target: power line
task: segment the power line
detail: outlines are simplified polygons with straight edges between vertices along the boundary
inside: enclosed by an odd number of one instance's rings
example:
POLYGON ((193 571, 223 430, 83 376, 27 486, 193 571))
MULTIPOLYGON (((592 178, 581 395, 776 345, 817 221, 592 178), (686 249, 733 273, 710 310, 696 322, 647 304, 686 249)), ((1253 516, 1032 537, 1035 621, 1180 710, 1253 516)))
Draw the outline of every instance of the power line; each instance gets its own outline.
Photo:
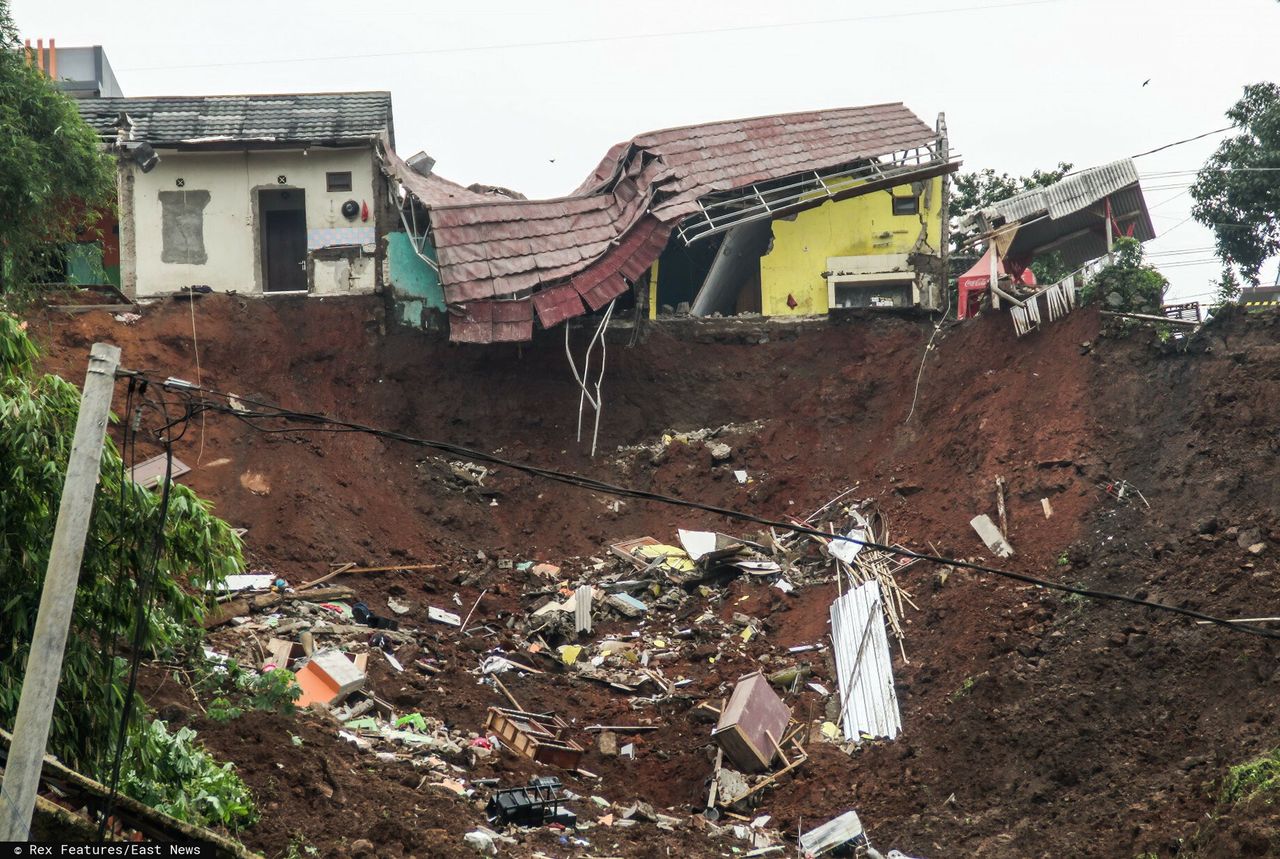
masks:
POLYGON ((1211 171, 1224 173, 1239 172, 1275 172, 1280 171, 1280 167, 1254 167, 1248 166, 1220 167, 1208 165, 1198 168, 1181 170, 1159 171, 1140 174, 1140 178, 1146 179, 1153 178, 1162 178, 1187 175, 1195 175, 1205 171, 1211 171))
MULTIPOLYGON (((1070 586, 1021 573, 957 559, 883 545, 875 542, 818 530, 796 522, 783 522, 729 508, 609 483, 580 475, 512 461, 493 454, 446 442, 432 440, 314 413, 299 412, 237 395, 238 402, 270 411, 254 411, 231 405, 228 394, 172 378, 157 384, 190 398, 182 422, 206 410, 230 415, 263 433, 298 432, 299 428, 268 429, 257 425, 256 420, 278 420, 315 425, 306 429, 324 432, 356 432, 426 448, 475 461, 488 463, 556 482, 619 497, 649 501, 712 513, 734 520, 816 536, 829 540, 840 540, 884 552, 897 554, 937 564, 987 573, 1031 585, 1099 600, 1121 602, 1201 620, 1237 631, 1280 640, 1280 632, 1240 623, 1177 606, 1154 602, 1127 595, 1070 586), (193 397, 197 394, 209 394, 227 401, 226 405, 193 397)), ((140 378, 149 378, 143 373, 133 373, 140 378)))
POLYGON ((1205 132, 1195 136, 1179 140, 1137 154, 1131 157, 1136 159, 1187 143, 1202 139, 1209 136, 1231 130, 1236 126, 1230 125, 1225 127, 1211 131, 1205 132))
POLYGON ((145 67, 123 67, 118 71, 148 71, 284 64, 439 55, 543 47, 556 47, 638 40, 784 29, 909 18, 1059 4, 1071 0, 1021 0, 1017 2, 877 14, 849 17, 689 30, 617 35, 528 42, 502 43, 486 45, 443 47, 405 51, 232 61, 211 63, 162 65, 145 67))

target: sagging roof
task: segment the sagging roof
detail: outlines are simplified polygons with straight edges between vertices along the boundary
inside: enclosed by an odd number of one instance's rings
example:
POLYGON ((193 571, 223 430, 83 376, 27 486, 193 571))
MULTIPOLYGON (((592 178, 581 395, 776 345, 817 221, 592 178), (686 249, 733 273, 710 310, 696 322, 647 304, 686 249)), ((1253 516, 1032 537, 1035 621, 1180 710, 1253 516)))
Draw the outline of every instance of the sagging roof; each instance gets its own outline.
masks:
POLYGON ((384 138, 378 154, 383 158, 384 171, 400 181, 406 190, 426 206, 430 207, 450 205, 460 203, 477 203, 491 201, 494 197, 474 192, 465 187, 439 176, 433 172, 424 175, 410 167, 391 147, 388 140, 384 138))
POLYGON ((1004 254, 1006 258, 1025 259, 1055 251, 1061 254, 1066 264, 1076 266, 1107 254, 1106 223, 1106 204, 1108 200, 1120 236, 1131 230, 1134 238, 1144 242, 1156 237, 1133 159, 1124 159, 1075 173, 1048 187, 1031 190, 999 202, 967 217, 965 223, 989 233, 1015 224, 1019 225, 1004 254))
POLYGON ((338 145, 365 142, 384 134, 393 135, 391 95, 385 91, 290 94, 104 98, 85 98, 75 102, 83 117, 106 139, 115 139, 120 113, 126 113, 133 123, 133 138, 156 147, 203 144, 254 143, 315 145, 338 145))
MULTIPOLYGON (((651 132, 614 146, 584 183, 566 198, 443 205, 415 192, 413 179, 391 162, 387 167, 430 211, 430 223, 446 300, 464 311, 451 319, 451 339, 478 342, 531 337, 534 310, 544 328, 602 306, 623 293, 660 255, 677 223, 703 211, 705 201, 805 174, 817 184, 803 196, 813 206, 811 190, 823 190, 818 173, 917 150, 915 161, 892 161, 891 170, 870 176, 910 181, 924 171, 944 172, 947 159, 936 152, 937 133, 900 103, 740 119, 651 132), (492 311, 475 309, 480 302, 513 299, 532 298, 504 309, 500 328, 492 311), (526 313, 518 328, 512 315, 526 313)), ((787 210, 763 206, 759 218, 787 210)))

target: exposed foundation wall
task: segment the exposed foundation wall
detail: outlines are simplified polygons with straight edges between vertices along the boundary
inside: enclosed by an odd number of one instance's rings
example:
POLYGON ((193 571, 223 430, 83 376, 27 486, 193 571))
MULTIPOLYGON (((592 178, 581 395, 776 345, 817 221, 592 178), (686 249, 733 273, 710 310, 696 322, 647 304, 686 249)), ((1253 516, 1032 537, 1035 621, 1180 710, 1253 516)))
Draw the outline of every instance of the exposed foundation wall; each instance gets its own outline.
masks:
POLYGON ((121 168, 121 190, 121 270, 124 289, 139 297, 171 294, 187 286, 208 285, 216 291, 262 294, 264 286, 261 216, 257 192, 262 189, 298 191, 304 196, 308 241, 307 266, 309 291, 319 295, 373 292, 380 284, 380 268, 376 263, 378 237, 373 214, 383 181, 375 169, 372 148, 324 149, 313 147, 307 151, 187 152, 160 150, 161 161, 151 173, 143 174, 130 164, 121 168), (352 190, 327 192, 326 172, 349 172, 352 190), (339 209, 347 199, 369 207, 370 220, 344 218, 339 209), (333 246, 346 245, 338 254, 333 246))

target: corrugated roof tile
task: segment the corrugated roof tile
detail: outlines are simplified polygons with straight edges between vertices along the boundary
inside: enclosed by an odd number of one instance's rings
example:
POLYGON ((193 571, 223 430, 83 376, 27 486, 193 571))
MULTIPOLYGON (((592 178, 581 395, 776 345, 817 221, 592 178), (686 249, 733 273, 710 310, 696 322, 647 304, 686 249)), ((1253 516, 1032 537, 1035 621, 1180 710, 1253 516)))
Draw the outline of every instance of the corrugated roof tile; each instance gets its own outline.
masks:
POLYGON ((390 92, 360 92, 171 97, 97 98, 75 99, 80 114, 103 137, 114 139, 119 113, 126 112, 132 121, 134 137, 160 147, 211 137, 222 137, 237 140, 310 144, 370 141, 392 130, 390 92))

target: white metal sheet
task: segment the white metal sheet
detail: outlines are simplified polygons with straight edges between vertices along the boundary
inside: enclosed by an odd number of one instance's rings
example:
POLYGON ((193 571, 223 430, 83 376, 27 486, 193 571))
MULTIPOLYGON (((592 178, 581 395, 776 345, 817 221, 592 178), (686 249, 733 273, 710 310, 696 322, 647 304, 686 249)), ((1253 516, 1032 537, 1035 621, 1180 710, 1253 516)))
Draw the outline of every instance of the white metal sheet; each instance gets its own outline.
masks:
POLYGON ((879 583, 873 579, 846 593, 833 603, 830 610, 833 643, 842 707, 842 728, 846 737, 859 742, 865 737, 893 739, 901 732, 901 720, 894 684, 889 646, 884 620, 879 583))
POLYGON ((856 811, 851 810, 800 836, 800 846, 807 856, 818 856, 828 851, 845 844, 864 834, 864 830, 856 811))
POLYGON ((594 592, 591 585, 582 585, 575 590, 575 628, 578 633, 585 632, 590 633, 592 629, 592 605, 594 592))

